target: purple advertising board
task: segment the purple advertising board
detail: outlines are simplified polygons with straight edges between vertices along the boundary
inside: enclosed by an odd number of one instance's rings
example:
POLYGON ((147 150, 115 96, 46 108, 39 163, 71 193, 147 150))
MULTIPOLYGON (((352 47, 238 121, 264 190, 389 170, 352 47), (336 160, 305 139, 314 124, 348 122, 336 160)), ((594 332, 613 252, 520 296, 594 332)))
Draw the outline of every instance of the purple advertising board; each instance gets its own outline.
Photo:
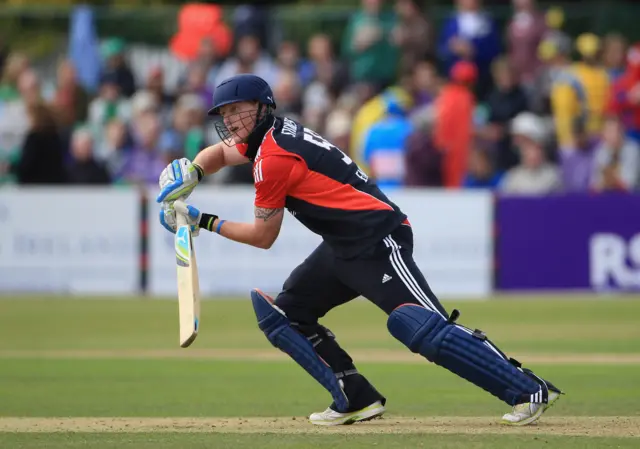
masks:
POLYGON ((639 194, 573 195, 532 198, 502 197, 496 200, 496 288, 504 290, 536 290, 573 289, 640 291, 640 195, 639 194))

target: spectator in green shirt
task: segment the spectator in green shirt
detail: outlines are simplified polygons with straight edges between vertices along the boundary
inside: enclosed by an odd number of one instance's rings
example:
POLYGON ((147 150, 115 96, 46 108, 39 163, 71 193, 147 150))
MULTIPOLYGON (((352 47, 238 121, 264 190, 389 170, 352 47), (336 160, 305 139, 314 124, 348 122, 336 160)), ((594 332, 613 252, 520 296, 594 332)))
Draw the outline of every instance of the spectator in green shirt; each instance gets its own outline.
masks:
POLYGON ((20 95, 17 85, 20 75, 29 68, 29 60, 25 55, 18 53, 12 53, 7 58, 0 82, 0 102, 8 102, 19 99, 20 95))
POLYGON ((350 74, 353 81, 360 83, 369 83, 375 85, 379 90, 390 84, 395 79, 399 54, 399 50, 392 42, 392 32, 397 22, 397 17, 391 9, 385 8, 384 0, 362 0, 362 9, 351 16, 343 40, 343 54, 350 63, 350 74))

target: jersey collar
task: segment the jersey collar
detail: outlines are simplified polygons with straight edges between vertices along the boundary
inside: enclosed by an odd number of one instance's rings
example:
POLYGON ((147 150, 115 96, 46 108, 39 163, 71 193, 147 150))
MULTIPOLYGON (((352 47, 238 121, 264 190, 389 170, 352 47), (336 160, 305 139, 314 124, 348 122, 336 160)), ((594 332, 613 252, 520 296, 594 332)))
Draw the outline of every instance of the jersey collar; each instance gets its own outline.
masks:
POLYGON ((249 136, 246 146, 247 144, 245 155, 249 160, 254 161, 257 154, 259 148, 265 136, 269 129, 273 126, 275 122, 275 118, 272 114, 268 114, 262 122, 256 126, 256 127, 249 136))

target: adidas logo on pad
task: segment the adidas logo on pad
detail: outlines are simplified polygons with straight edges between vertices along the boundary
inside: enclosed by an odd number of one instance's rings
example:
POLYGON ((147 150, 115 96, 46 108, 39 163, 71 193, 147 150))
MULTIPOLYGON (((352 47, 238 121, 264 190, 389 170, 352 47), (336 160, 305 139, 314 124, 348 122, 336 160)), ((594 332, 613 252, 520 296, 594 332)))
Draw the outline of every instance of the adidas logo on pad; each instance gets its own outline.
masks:
POLYGON ((382 281, 383 284, 391 280, 392 278, 392 277, 385 273, 383 276, 382 281))

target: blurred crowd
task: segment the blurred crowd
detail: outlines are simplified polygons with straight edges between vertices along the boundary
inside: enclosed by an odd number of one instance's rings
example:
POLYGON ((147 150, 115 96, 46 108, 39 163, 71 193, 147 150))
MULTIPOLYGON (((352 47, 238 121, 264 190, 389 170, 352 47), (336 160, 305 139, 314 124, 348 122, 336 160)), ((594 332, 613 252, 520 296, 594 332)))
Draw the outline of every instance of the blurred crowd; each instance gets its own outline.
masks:
MULTIPOLYGON (((156 184, 159 173, 170 160, 183 156, 192 159, 200 149, 219 140, 206 113, 216 84, 237 73, 256 73, 273 86, 279 114, 291 117, 324 135, 358 162, 385 189, 409 186, 456 188, 488 188, 510 194, 541 194, 564 192, 634 191, 640 186, 640 44, 629 43, 622 34, 569 36, 563 29, 563 11, 555 8, 540 10, 534 0, 513 0, 513 14, 503 30, 477 0, 456 0, 453 12, 439 28, 414 0, 364 0, 352 15, 338 45, 329 35, 318 34, 303 43, 281 39, 274 51, 268 51, 257 14, 250 25, 233 29, 231 50, 209 38, 200 39, 195 57, 186 65, 178 87, 168 92, 161 67, 154 67, 137 80, 129 66, 126 43, 119 39, 106 39, 101 46, 102 72, 96 93, 83 88, 69 59, 59 62, 55 83, 44 83, 24 55, 4 50, 0 56, 0 183, 39 184, 156 184)), ((241 166, 226 170, 211 182, 253 183, 251 168, 241 166)))

